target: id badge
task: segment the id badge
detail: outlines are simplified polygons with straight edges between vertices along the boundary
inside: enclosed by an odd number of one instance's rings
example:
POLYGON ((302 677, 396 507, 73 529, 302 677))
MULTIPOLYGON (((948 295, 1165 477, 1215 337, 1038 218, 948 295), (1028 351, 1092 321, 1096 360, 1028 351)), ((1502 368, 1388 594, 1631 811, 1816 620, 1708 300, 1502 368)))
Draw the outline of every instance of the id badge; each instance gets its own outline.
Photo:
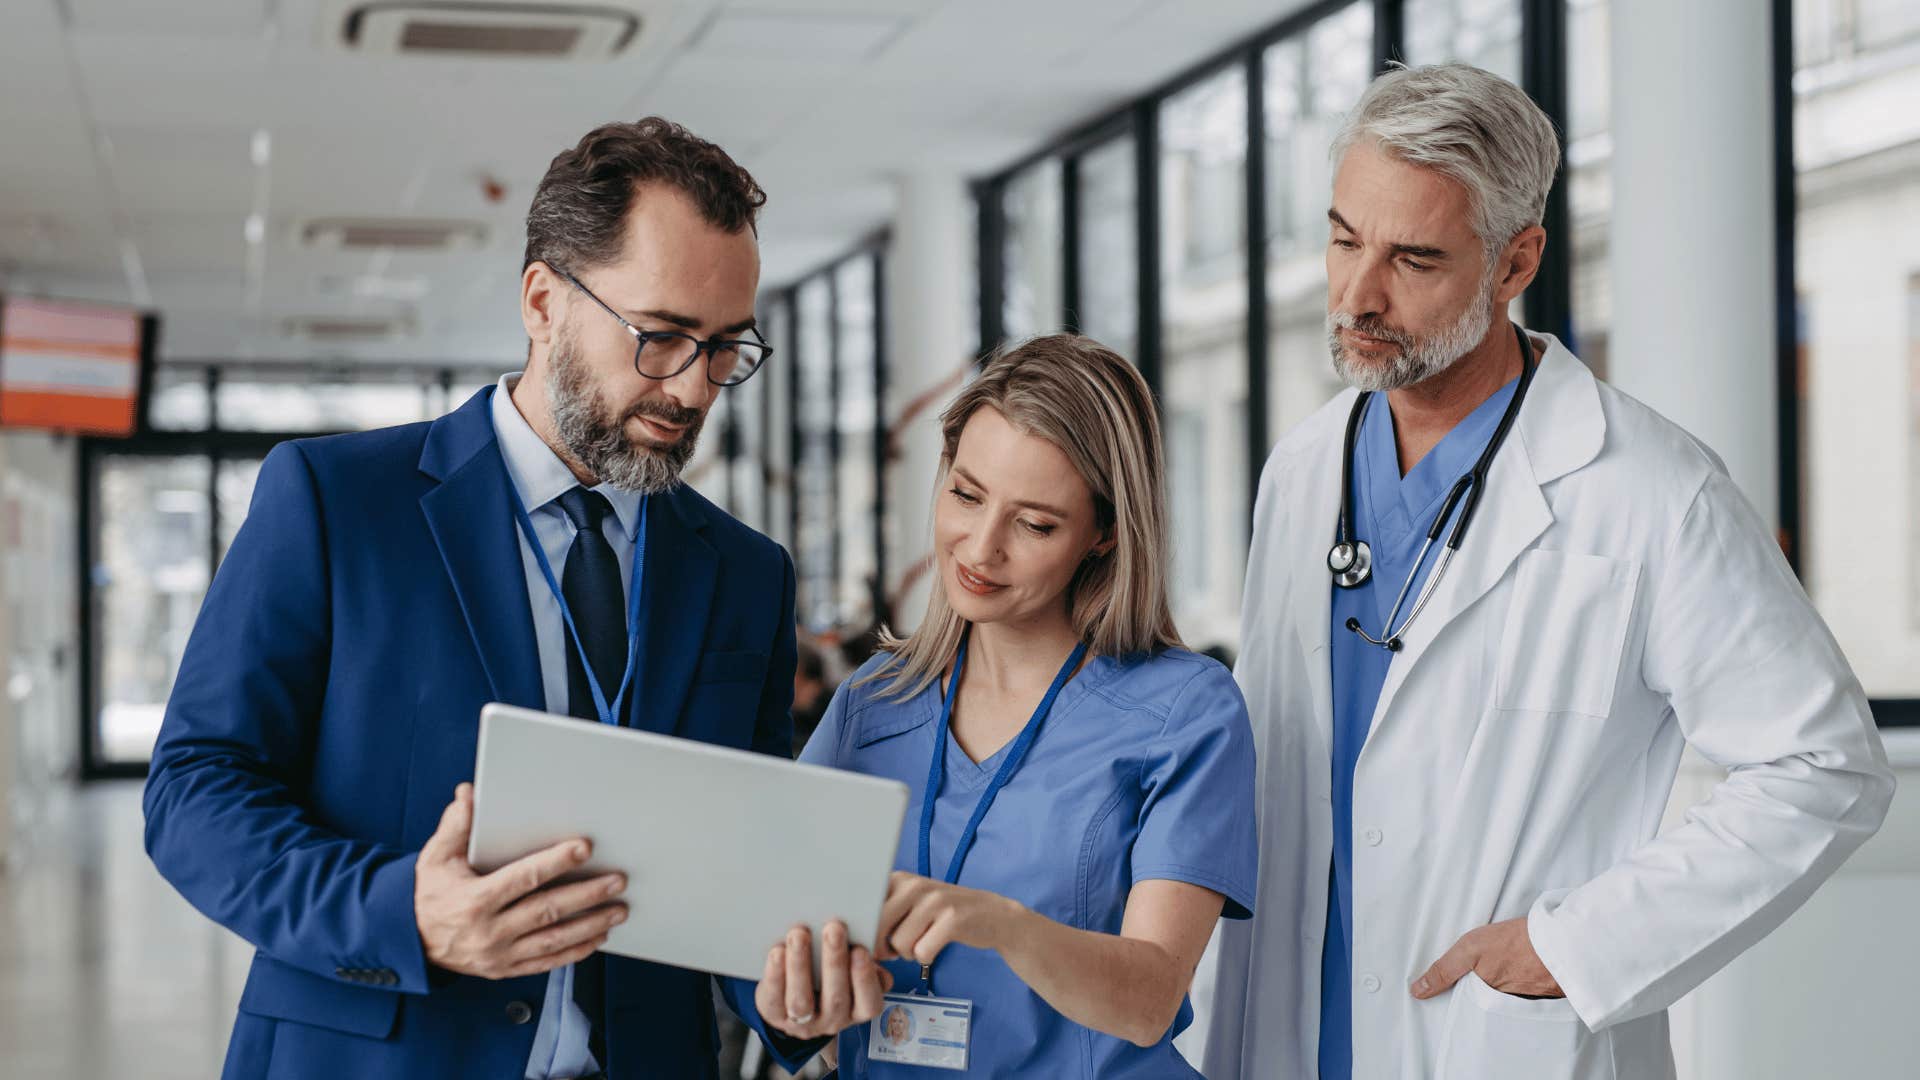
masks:
POLYGON ((882 1013, 871 1022, 868 1049, 869 1060, 944 1069, 965 1071, 968 1067, 973 1002, 968 1000, 912 994, 886 994, 882 1013))

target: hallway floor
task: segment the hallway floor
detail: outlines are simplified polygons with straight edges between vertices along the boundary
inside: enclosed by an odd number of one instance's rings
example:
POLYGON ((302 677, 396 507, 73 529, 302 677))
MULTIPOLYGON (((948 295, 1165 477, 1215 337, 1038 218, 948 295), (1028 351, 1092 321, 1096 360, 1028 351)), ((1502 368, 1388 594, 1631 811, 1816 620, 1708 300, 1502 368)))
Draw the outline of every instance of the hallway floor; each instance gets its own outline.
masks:
POLYGON ((106 782, 66 790, 53 800, 44 819, 20 831, 28 837, 0 873, 0 1074, 10 1077, 108 1078, 203 1080, 217 1076, 252 951, 243 941, 199 915, 158 874, 143 853, 139 782, 106 782))

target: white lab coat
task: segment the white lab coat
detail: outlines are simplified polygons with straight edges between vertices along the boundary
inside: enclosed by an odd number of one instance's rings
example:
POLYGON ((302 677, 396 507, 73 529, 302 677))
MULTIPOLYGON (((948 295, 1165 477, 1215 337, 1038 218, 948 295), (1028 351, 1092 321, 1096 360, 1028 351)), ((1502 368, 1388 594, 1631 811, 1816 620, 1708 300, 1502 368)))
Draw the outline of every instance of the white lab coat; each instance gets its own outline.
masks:
MULTIPOLYGON (((1648 408, 1600 382, 1553 337, 1534 335, 1546 352, 1462 549, 1391 665, 1355 775, 1353 817, 1353 1076, 1370 1080, 1602 1080, 1672 1076, 1666 1008, 1785 919, 1882 822, 1894 784, 1861 687, 1761 521, 1709 450, 1648 408), (1565 1000, 1527 1000, 1497 993, 1472 974, 1436 1000, 1416 1002, 1407 986, 1469 929, 1521 916, 1565 1000), (1685 743, 1731 773, 1677 828, 1656 836, 1685 743)), ((1335 530, 1348 390, 1291 433, 1271 453, 1258 491, 1237 676, 1250 706, 1259 758, 1261 860, 1254 920, 1222 924, 1196 982, 1197 1031, 1182 1047, 1199 1051, 1211 1080, 1302 1080, 1316 1076, 1320 975, 1332 842, 1329 546, 1335 530)))

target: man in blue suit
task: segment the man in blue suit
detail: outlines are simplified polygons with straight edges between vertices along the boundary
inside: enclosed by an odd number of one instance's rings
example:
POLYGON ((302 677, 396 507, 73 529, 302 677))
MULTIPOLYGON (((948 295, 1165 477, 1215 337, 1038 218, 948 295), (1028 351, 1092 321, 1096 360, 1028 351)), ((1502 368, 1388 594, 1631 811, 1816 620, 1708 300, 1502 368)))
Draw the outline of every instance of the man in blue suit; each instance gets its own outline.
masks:
MULTIPOLYGON (((714 1077, 717 1065, 709 976, 595 952, 626 911, 619 874, 557 885, 588 856, 584 839, 559 844, 483 876, 465 863, 479 708, 491 700, 787 756, 795 653, 793 564, 782 550, 678 482, 715 395, 753 373, 770 351, 753 327, 759 264, 753 221, 765 195, 722 150, 659 118, 600 127, 553 161, 530 208, 520 312, 531 343, 526 366, 433 423, 282 444, 262 464, 251 512, 212 584, 179 670, 146 785, 147 847, 157 867, 197 908, 257 946, 225 1064, 227 1078, 714 1077)), ((823 935, 830 993, 796 1019, 833 1031, 879 1012, 879 969, 833 925, 823 935)), ((764 1037, 749 984, 727 981, 726 996, 764 1037)), ((787 1064, 814 1047, 773 1035, 769 1044, 787 1064)))

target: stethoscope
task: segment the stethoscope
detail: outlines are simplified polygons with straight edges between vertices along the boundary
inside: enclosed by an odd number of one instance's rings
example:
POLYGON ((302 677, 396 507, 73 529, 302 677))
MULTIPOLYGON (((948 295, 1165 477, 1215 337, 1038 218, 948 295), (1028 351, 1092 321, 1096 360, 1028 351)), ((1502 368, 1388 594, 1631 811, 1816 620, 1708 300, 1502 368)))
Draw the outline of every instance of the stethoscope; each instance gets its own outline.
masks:
MULTIPOLYGON (((1515 420, 1530 385, 1536 366, 1528 339, 1518 325, 1512 325, 1522 352, 1522 370, 1515 390, 1489 442, 1471 470, 1455 483, 1433 522, 1387 618, 1381 637, 1370 636, 1357 619, 1350 617, 1344 625, 1367 642, 1394 652, 1402 650, 1404 635, 1427 604, 1463 540, 1484 491, 1488 470, 1515 420), (1394 624, 1428 553, 1463 497, 1466 501, 1446 541, 1440 563, 1424 585, 1406 619, 1395 629, 1394 624)), ((1361 392, 1353 405, 1345 432, 1341 500, 1336 541, 1326 559, 1336 587, 1357 588, 1371 578, 1372 560, 1370 545, 1354 537, 1352 500, 1353 466, 1357 436, 1373 393, 1361 392)))

